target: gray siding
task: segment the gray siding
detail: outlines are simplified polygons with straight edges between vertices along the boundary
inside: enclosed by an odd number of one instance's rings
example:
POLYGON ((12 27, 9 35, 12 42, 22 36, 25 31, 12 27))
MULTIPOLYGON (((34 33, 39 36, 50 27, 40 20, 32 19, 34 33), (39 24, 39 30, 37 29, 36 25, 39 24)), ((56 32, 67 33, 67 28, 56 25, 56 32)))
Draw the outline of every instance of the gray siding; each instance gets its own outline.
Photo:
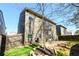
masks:
POLYGON ((65 27, 61 25, 57 25, 56 27, 57 33, 57 35, 66 35, 67 31, 65 27))
POLYGON ((24 28, 25 24, 24 26, 25 20, 25 13, 23 11, 20 15, 19 19, 18 28, 18 33, 24 33, 24 28))
POLYGON ((4 34, 6 34, 5 31, 6 28, 4 19, 2 11, 0 11, 0 34, 6 35, 4 34))

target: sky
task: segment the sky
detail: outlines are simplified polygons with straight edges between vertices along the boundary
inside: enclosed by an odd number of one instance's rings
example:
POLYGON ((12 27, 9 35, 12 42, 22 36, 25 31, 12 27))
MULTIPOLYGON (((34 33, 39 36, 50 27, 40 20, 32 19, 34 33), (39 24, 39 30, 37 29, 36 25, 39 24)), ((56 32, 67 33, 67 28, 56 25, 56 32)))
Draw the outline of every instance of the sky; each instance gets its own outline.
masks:
POLYGON ((17 32, 17 31, 18 27, 17 29, 18 25, 18 24, 20 13, 26 6, 26 4, 0 4, 0 11, 1 9, 3 13, 6 26, 6 32, 17 32))
MULTIPOLYGON (((17 32, 18 28, 18 24, 19 18, 21 12, 24 8, 28 8, 35 7, 35 4, 22 4, 18 3, 14 4, 10 3, 4 3, 6 4, 3 3, 1 4, 0 5, 0 11, 1 9, 3 13, 6 26, 6 32, 9 32, 7 33, 12 32, 17 32)), ((68 29, 72 31, 75 31, 76 30, 75 26, 71 27, 73 26, 68 27, 70 26, 67 26, 68 29)), ((58 23, 61 19, 62 18, 58 18, 56 22, 58 21, 58 23)), ((51 18, 56 19, 56 16, 55 15, 51 18)), ((56 7, 56 6, 55 5, 55 7, 56 7)), ((55 20, 54 19, 54 21, 55 21, 55 20)), ((63 24, 62 23, 62 25, 63 25, 63 24)))

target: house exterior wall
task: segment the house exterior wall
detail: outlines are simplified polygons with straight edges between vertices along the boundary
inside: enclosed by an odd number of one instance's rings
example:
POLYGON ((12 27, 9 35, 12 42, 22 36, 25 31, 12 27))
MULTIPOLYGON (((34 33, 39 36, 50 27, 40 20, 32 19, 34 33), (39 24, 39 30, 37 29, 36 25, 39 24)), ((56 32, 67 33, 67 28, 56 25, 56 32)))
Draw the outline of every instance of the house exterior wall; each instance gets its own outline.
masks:
POLYGON ((66 35, 67 31, 65 27, 61 25, 57 25, 56 27, 57 33, 57 35, 66 35))
POLYGON ((61 35, 66 35, 66 29, 62 27, 60 27, 61 29, 61 35))
POLYGON ((19 19, 18 28, 18 33, 23 33, 24 31, 25 19, 25 15, 24 17, 25 13, 23 11, 20 15, 19 19))
POLYGON ((34 43, 36 39, 39 38, 40 43, 42 40, 41 41, 42 37, 42 30, 43 32, 43 38, 46 39, 46 38, 50 39, 50 38, 46 36, 50 36, 50 35, 47 35, 49 34, 45 32, 49 32, 49 28, 51 24, 51 32, 50 30, 51 33, 51 37, 53 40, 57 39, 56 30, 56 25, 51 23, 48 21, 42 19, 34 15, 27 12, 25 12, 25 39, 29 40, 28 39, 29 29, 30 31, 29 27, 30 23, 29 25, 29 17, 32 17, 33 19, 32 29, 32 33, 31 33, 33 38, 32 39, 34 43), (47 30, 45 29, 46 25, 46 22, 48 22, 48 25, 47 30), (43 26, 43 30, 42 28, 43 26), (43 22, 44 22, 44 23, 43 24, 43 22))
POLYGON ((38 38, 41 32, 41 25, 42 27, 41 23, 42 25, 42 20, 39 18, 33 15, 28 13, 29 12, 25 12, 25 39, 28 40, 28 34, 30 34, 29 31, 30 30, 29 27, 30 26, 29 21, 29 17, 32 17, 33 19, 32 28, 31 32, 32 31, 31 35, 32 33, 32 39, 34 43, 35 41, 35 39, 38 38))
MULTIPOLYGON (((3 13, 0 9, 0 51, 1 51, 2 39, 3 36, 1 35, 6 35, 6 31, 5 33, 6 28, 4 19, 3 14, 3 13)), ((4 44, 5 44, 5 43, 4 42, 4 44)))
POLYGON ((6 34, 5 31, 6 28, 5 25, 3 14, 3 13, 0 9, 0 34, 5 35, 6 34))
POLYGON ((56 29, 56 25, 53 24, 52 28, 53 34, 54 39, 57 40, 58 39, 56 29))
POLYGON ((25 13, 25 20, 24 18, 25 22, 25 26, 23 27, 25 27, 24 36, 25 41, 28 42, 28 38, 29 30, 29 15, 26 11, 25 13))

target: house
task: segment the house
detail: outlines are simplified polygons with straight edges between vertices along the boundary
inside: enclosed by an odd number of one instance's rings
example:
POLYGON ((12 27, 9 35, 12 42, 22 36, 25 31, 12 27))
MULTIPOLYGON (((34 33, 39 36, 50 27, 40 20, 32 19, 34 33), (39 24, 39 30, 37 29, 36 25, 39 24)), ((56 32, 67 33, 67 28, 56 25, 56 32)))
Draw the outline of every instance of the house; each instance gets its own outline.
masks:
POLYGON ((72 32, 68 31, 67 28, 62 25, 58 25, 56 26, 57 34, 58 35, 72 35, 72 32))
POLYGON ((57 34, 58 35, 66 35, 67 33, 67 28, 62 25, 58 25, 56 26, 57 34))
MULTIPOLYGON (((4 37, 6 34, 6 30, 5 32, 6 28, 4 18, 3 13, 0 9, 0 50, 1 52, 1 45, 3 45, 6 43, 4 42, 3 44, 2 41, 6 38, 4 37)), ((3 49, 4 46, 2 46, 3 49)))
POLYGON ((52 40, 56 40, 57 39, 56 30, 56 23, 52 21, 46 17, 42 15, 41 15, 38 13, 30 9, 25 9, 21 12, 18 25, 18 33, 22 33, 24 38, 25 41, 26 39, 26 42, 33 41, 31 42, 36 42, 34 41, 39 42, 40 42, 44 40, 47 41, 50 39, 52 40))

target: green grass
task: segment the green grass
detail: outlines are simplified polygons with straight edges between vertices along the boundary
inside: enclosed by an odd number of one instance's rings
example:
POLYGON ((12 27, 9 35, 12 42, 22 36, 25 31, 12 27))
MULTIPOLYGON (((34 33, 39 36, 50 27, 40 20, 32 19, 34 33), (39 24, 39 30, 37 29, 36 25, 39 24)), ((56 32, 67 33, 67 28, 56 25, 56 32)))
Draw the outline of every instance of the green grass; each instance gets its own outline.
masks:
POLYGON ((30 56, 30 53, 33 49, 34 48, 38 47, 40 45, 33 44, 31 45, 29 45, 22 48, 16 48, 10 49, 10 50, 5 52, 5 56, 30 56))
MULTIPOLYGON (((32 44, 27 46, 26 46, 22 48, 16 48, 10 49, 10 50, 5 52, 5 56, 30 56, 30 52, 34 49, 32 48, 36 48, 40 45, 36 44, 32 44)), ((69 52, 71 52, 69 50, 62 48, 64 49, 62 49, 58 51, 57 51, 56 55, 59 56, 69 56, 69 52)), ((79 41, 68 41, 67 44, 67 46, 71 48, 73 45, 78 44, 79 44, 79 41)))

